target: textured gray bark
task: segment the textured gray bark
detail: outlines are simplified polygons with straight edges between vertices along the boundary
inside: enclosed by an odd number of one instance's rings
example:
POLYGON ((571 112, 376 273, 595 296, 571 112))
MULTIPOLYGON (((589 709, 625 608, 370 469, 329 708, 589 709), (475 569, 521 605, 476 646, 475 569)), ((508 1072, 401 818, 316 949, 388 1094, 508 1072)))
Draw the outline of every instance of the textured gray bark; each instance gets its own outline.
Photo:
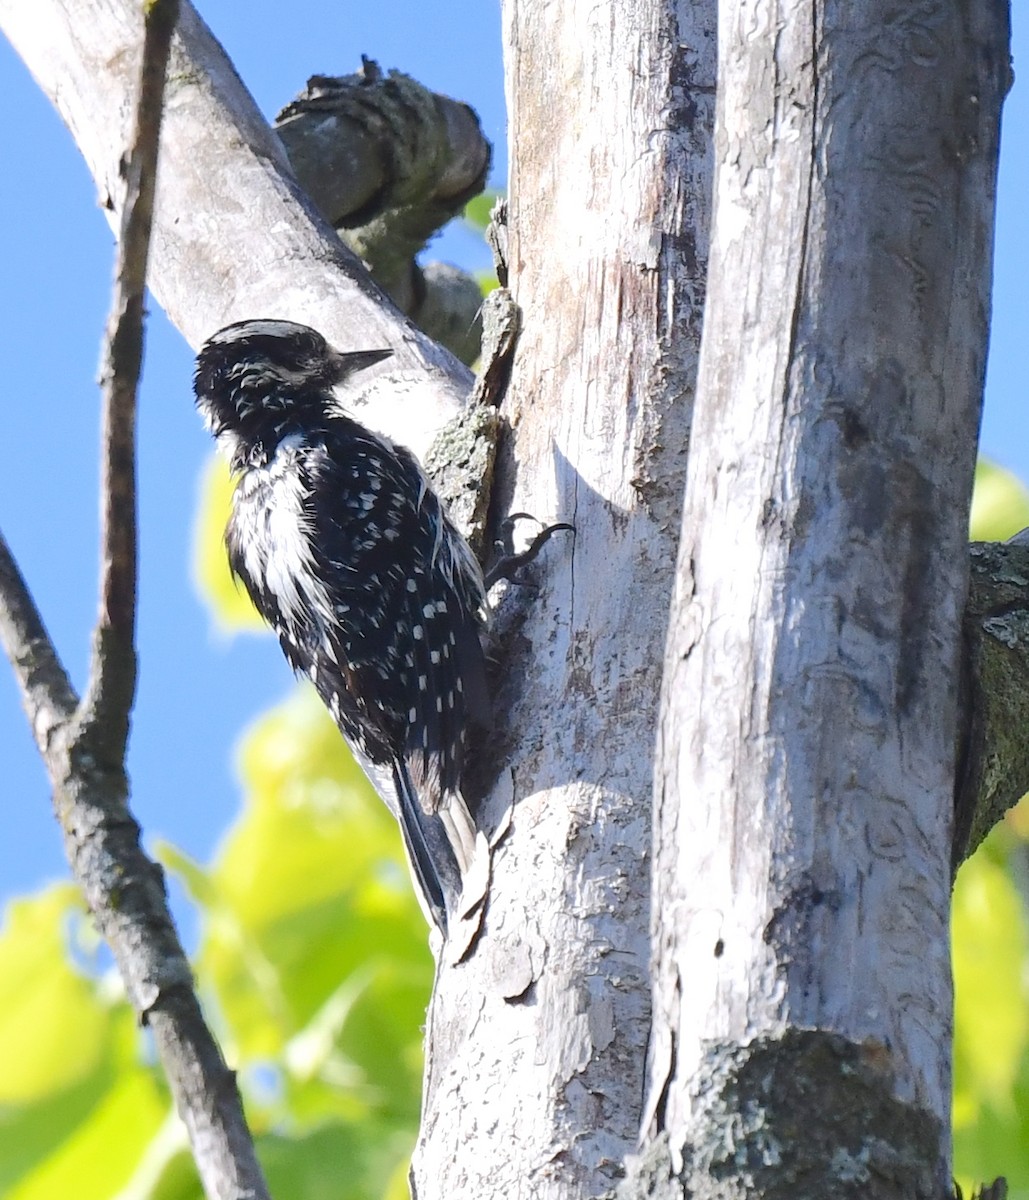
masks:
POLYGON ((649 1020, 649 875, 651 769, 663 642, 683 485, 705 263, 714 73, 714 35, 709 6, 691 4, 591 6, 512 1, 505 6, 506 84, 511 102, 510 286, 522 310, 522 330, 504 411, 516 435, 517 463, 501 454, 499 505, 576 523, 574 542, 555 536, 536 573, 539 595, 507 594, 498 618, 503 736, 486 756, 502 766, 486 803, 495 820, 510 805, 510 826, 496 848, 491 896, 480 939, 462 963, 442 965, 431 1008, 424 1121, 413 1172, 418 1198, 598 1196, 612 1189, 638 1136, 649 1020))
POLYGON ((800 3, 752 11, 722 3, 716 198, 704 338, 676 592, 671 616, 656 777, 656 985, 649 1128, 666 1134, 671 1176, 693 1197, 938 1197, 948 1194, 951 1002, 947 928, 963 606, 967 588, 967 517, 985 361, 1000 104, 1007 85, 1007 12, 1003 3, 800 3))
POLYGON ((276 128, 301 186, 402 311, 413 318, 422 329, 470 365, 478 355, 480 289, 474 277, 442 263, 419 266, 414 258, 436 231, 461 212, 466 202, 483 189, 492 154, 475 113, 467 105, 432 92, 399 71, 383 74, 377 64, 366 60, 360 72, 345 77, 313 77, 305 90, 276 118, 276 128))

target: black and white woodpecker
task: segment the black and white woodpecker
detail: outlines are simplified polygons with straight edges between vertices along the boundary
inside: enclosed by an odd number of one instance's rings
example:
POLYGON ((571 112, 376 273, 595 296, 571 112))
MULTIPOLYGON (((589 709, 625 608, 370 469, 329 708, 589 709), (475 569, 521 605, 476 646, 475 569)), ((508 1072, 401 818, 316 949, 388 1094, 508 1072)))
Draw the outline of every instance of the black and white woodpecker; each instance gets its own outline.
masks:
POLYGON ((233 323, 213 335, 198 353, 194 384, 198 409, 226 454, 236 481, 226 541, 231 569, 273 629, 292 668, 310 679, 363 768, 398 820, 423 909, 443 933, 459 913, 465 879, 483 843, 460 790, 468 724, 489 722, 482 643, 487 611, 482 573, 470 548, 448 517, 413 454, 344 414, 333 389, 348 377, 386 358, 390 350, 339 353, 314 329, 290 321, 262 319, 233 323))

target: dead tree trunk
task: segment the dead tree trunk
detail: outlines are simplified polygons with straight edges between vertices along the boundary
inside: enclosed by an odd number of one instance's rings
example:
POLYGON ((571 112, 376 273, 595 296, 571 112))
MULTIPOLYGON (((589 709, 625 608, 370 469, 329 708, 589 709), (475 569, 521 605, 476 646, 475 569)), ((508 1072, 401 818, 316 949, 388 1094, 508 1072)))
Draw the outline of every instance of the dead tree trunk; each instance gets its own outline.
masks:
POLYGON ((667 1133, 668 1174, 692 1197, 940 1197, 949 1194, 951 992, 948 927, 952 814, 956 785, 961 618, 968 585, 967 520, 986 355, 999 116, 1008 76, 1007 12, 1004 3, 824 4, 821 0, 744 14, 735 1, 722 4, 713 246, 688 487, 666 666, 658 759, 655 875, 657 964, 651 1131, 667 1133))
POLYGON ((492 749, 500 772, 490 800, 495 817, 512 804, 509 831, 497 846, 491 895, 481 938, 467 960, 441 969, 430 1013, 426 1106, 413 1175, 418 1197, 587 1197, 609 1192, 637 1142, 650 1018, 649 921, 652 762, 662 658, 684 482, 706 257, 715 59, 713 4, 601 5, 510 3, 505 11, 507 89, 511 104, 510 269, 523 327, 504 413, 511 423, 515 453, 500 464, 509 489, 500 505, 575 522, 574 544, 549 550, 533 597, 509 594, 501 610, 503 745, 492 749))

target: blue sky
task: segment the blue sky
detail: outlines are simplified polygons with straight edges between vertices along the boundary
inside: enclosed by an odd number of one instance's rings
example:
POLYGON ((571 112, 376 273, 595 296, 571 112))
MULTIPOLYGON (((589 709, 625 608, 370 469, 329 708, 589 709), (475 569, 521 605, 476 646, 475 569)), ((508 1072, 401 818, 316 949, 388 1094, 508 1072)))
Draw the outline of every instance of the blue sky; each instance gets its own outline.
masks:
MULTIPOLYGON (((95 606, 98 408, 95 374, 110 293, 112 239, 73 141, 6 42, 0 39, 0 72, 7 115, 0 128, 0 320, 5 331, 5 464, 0 476, 0 521, 74 680, 83 684, 95 606)), ((141 571, 139 633, 141 671, 130 753, 134 811, 149 835, 169 838, 195 857, 206 858, 239 805, 232 748, 248 722, 289 691, 292 679, 271 637, 227 640, 216 633, 190 582, 190 541, 198 478, 211 447, 190 398, 192 353, 155 305, 150 319, 140 410, 141 571)), ((362 52, 474 106, 495 149, 494 183, 502 187, 506 166, 499 0, 448 0, 430 21, 407 0, 382 0, 374 6, 328 4, 323 0, 294 0, 285 20, 281 3, 270 0, 199 0, 199 7, 267 116, 287 102, 313 73, 342 74, 356 68, 362 52)), ((1029 335, 1029 70, 1006 101, 1002 155, 992 342, 982 452, 1029 480, 1025 348, 1029 335)), ((0 843, 0 899, 67 874, 46 782, 7 665, 0 661, 0 802, 8 835, 0 843)), ((432 255, 468 265, 483 266, 482 252, 470 236, 459 230, 435 242, 432 255)), ((1029 62, 1029 19, 1015 7, 1015 66, 1029 62)))

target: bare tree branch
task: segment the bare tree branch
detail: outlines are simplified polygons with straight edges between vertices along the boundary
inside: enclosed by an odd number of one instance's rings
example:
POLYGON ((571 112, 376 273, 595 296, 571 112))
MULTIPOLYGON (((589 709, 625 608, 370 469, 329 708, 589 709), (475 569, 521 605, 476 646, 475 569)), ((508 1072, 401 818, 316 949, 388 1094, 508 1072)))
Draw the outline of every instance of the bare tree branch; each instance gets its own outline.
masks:
POLYGON ((103 394, 101 452, 101 570, 99 608, 87 689, 81 718, 85 727, 95 723, 112 760, 124 756, 136 680, 135 630, 137 559, 135 440, 136 396, 143 355, 143 309, 155 193, 166 69, 178 8, 177 0, 148 10, 135 128, 128 156, 124 160, 125 198, 121 216, 112 307, 105 340, 100 380, 103 394))
POLYGON ((469 364, 478 356, 480 289, 473 275, 439 262, 420 267, 415 257, 432 235, 463 209, 464 205, 484 187, 492 150, 471 107, 432 91, 400 71, 381 72, 377 64, 365 58, 361 71, 343 77, 313 76, 304 91, 277 116, 275 126, 298 179, 314 203, 366 265, 395 303, 427 332, 469 364))
MULTIPOLYGON (((155 211, 149 287, 173 322, 194 348, 226 322, 263 315, 293 319, 315 326, 342 350, 391 345, 395 353, 388 363, 361 375, 362 418, 422 455, 438 429, 461 410, 472 379, 466 368, 414 326, 384 295, 299 188, 279 138, 271 131, 225 54, 188 0, 182 0, 173 49, 155 211)), ((0 0, 0 26, 68 125, 94 177, 112 225, 117 227, 121 202, 120 161, 124 143, 123 118, 135 81, 129 69, 137 36, 138 0, 0 0)))
POLYGON ((134 435, 136 394, 143 344, 143 304, 167 63, 179 0, 154 0, 145 7, 145 29, 135 130, 125 168, 122 223, 102 373, 103 401, 102 525, 100 603, 86 697, 79 703, 26 585, 5 543, 0 538, 0 637, 14 667, 37 742, 53 786, 53 800, 71 867, 100 931, 112 949, 129 998, 141 1022, 150 1026, 180 1115, 185 1124, 206 1194, 218 1200, 265 1200, 268 1194, 244 1117, 235 1080, 205 1024, 192 985, 192 973, 169 914, 161 869, 142 852, 138 827, 127 806, 128 784, 124 759, 135 681, 136 536, 134 435))
POLYGON ((470 106, 433 92, 398 70, 384 74, 377 64, 366 58, 360 71, 346 76, 313 76, 304 90, 278 114, 275 125, 297 177, 321 212, 335 228, 351 234, 347 239, 366 262, 409 260, 427 239, 483 189, 492 151, 470 106))
POLYGON ((433 260, 420 268, 416 262, 418 288, 410 315, 427 334, 452 351, 463 362, 471 366, 479 358, 482 335, 482 309, 484 302, 481 288, 475 277, 448 263, 433 260))
POLYGON ((12 666, 22 694, 23 704, 37 745, 44 758, 50 753, 53 734, 71 721, 78 704, 78 698, 58 657, 28 588, 4 538, 0 534, 0 642, 12 666))

